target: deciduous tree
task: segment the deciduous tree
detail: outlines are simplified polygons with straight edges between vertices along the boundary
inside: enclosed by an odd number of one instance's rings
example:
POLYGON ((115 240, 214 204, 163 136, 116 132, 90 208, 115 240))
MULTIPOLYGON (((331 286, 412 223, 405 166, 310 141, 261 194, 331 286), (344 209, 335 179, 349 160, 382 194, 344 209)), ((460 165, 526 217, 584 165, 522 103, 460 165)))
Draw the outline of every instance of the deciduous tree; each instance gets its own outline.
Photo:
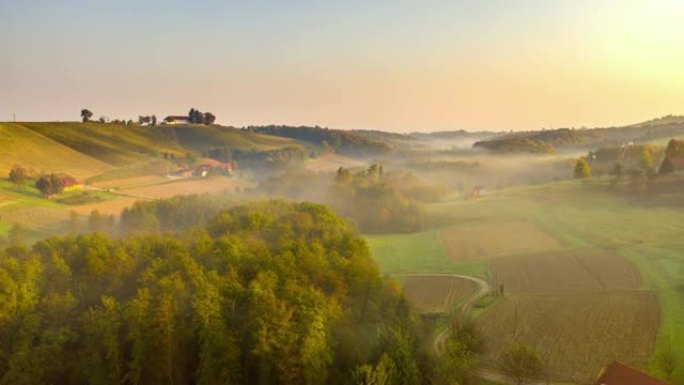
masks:
POLYGON ((89 122, 91 117, 93 116, 93 112, 87 109, 82 109, 80 114, 82 119, 82 122, 89 122))
POLYGON ((542 371, 542 362, 539 352, 531 346, 519 343, 513 343, 502 356, 500 364, 501 370, 515 379, 518 385, 521 385, 528 380, 538 377, 542 371))
POLYGON ((573 174, 575 179, 587 179, 591 178, 591 172, 590 167, 588 163, 585 159, 581 158, 576 162, 573 174))
POLYGON ((9 178, 13 183, 19 187, 22 187, 26 182, 29 176, 28 170, 21 166, 15 165, 10 171, 9 178))

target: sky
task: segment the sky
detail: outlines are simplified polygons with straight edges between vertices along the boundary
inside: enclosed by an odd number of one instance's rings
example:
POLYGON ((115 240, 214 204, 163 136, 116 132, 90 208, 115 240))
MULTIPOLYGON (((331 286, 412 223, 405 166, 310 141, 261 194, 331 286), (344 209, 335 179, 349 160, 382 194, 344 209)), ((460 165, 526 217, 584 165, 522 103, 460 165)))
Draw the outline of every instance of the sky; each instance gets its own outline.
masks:
POLYGON ((237 126, 270 124, 313 125, 347 129, 375 129, 400 132, 447 130, 529 130, 545 128, 610 126, 634 123, 669 114, 684 114, 684 0, 325 0, 190 0, 0 0, 0 121, 78 120, 81 108, 90 108, 97 117, 136 119, 138 115, 155 114, 159 117, 186 113, 192 107, 215 114, 219 123, 237 126))

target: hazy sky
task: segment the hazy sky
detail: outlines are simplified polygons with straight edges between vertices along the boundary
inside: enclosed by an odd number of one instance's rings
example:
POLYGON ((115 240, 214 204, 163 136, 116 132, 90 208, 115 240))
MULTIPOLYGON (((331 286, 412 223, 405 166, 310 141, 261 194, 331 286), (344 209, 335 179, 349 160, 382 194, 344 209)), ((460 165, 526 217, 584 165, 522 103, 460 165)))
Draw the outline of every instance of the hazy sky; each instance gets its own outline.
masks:
POLYGON ((106 0, 0 0, 0 121, 11 120, 14 111, 18 120, 75 120, 83 106, 111 118, 134 118, 141 114, 184 114, 191 107, 216 113, 219 122, 238 126, 269 123, 318 125, 341 128, 371 128, 396 131, 458 129, 533 129, 568 126, 599 126, 630 123, 670 113, 684 114, 684 1, 518 0, 442 0, 295 0, 196 0, 192 1, 106 0))

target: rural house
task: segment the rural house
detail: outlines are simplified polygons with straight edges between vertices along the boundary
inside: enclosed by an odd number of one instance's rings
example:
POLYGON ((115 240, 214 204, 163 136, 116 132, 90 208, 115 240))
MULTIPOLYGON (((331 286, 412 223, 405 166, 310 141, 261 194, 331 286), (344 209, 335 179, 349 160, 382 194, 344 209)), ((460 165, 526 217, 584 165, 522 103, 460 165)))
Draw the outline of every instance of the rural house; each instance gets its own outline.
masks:
POLYGON ((673 157, 669 159, 674 171, 674 173, 679 174, 684 174, 684 157, 673 157))
POLYGON ((671 385, 668 383, 654 378, 638 370, 616 361, 603 369, 595 383, 595 385, 671 385))
POLYGON ((175 124, 188 124, 189 122, 189 117, 187 116, 168 116, 163 120, 162 124, 174 125, 175 124))
POLYGON ((193 167, 178 170, 170 174, 171 177, 179 178, 202 177, 206 177, 210 175, 216 175, 231 176, 232 174, 233 167, 232 163, 226 162, 222 162, 208 158, 203 158, 201 164, 193 167))
POLYGON ((473 189, 470 196, 472 200, 473 199, 474 199, 490 195, 490 192, 485 189, 484 186, 478 186, 473 189))
POLYGON ((67 192, 80 190, 83 188, 83 184, 72 177, 67 175, 61 175, 59 176, 58 176, 60 184, 63 186, 63 191, 67 192))

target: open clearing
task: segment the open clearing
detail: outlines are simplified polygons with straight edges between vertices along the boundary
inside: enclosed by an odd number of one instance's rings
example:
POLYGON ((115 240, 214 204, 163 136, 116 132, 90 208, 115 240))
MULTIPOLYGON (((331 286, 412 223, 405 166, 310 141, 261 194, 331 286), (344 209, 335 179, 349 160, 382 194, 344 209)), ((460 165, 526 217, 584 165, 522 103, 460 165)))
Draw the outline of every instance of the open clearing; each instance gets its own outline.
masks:
POLYGON ((139 176, 134 176, 126 178, 114 179, 96 182, 92 183, 92 186, 105 189, 109 188, 122 189, 127 189, 146 186, 167 182, 168 178, 156 175, 141 175, 139 176))
POLYGON ((100 214, 107 215, 113 215, 117 218, 124 208, 131 207, 138 199, 130 197, 119 197, 109 201, 72 206, 70 209, 76 212, 77 214, 86 216, 96 209, 100 214))
POLYGON ((167 198, 178 195, 184 195, 214 193, 235 192, 236 188, 244 189, 252 186, 250 182, 236 178, 232 178, 216 177, 218 178, 180 180, 148 186, 122 190, 123 193, 144 197, 157 199, 162 198, 167 198))
POLYGON ((513 221, 482 223, 466 226, 444 228, 440 233, 441 240, 449 256, 456 260, 468 260, 497 257, 497 256, 557 250, 561 247, 557 240, 533 223, 528 221, 517 220, 513 221))
POLYGON ((502 353, 512 340, 536 346, 540 351, 549 379, 582 383, 590 383, 605 364, 617 360, 638 367, 644 365, 653 354, 659 322, 659 306, 654 292, 633 290, 612 292, 507 296, 502 303, 482 315, 478 322, 486 338, 486 351, 483 363, 495 369, 502 353))
POLYGON ((498 285, 503 284, 506 293, 584 292, 591 292, 611 290, 638 289, 641 281, 639 272, 627 259, 613 252, 597 249, 580 249, 576 250, 497 258, 490 261, 493 282, 498 285))
POLYGON ((383 273, 396 274, 437 273, 462 274, 488 279, 489 269, 485 260, 456 261, 446 255, 439 238, 438 232, 433 230, 416 233, 384 234, 377 234, 365 236, 374 258, 383 273))
POLYGON ((466 279, 444 275, 407 275, 404 280, 404 292, 407 298, 416 308, 422 312, 429 312, 434 313, 447 312, 463 300, 476 292, 477 286, 474 282, 466 279))

